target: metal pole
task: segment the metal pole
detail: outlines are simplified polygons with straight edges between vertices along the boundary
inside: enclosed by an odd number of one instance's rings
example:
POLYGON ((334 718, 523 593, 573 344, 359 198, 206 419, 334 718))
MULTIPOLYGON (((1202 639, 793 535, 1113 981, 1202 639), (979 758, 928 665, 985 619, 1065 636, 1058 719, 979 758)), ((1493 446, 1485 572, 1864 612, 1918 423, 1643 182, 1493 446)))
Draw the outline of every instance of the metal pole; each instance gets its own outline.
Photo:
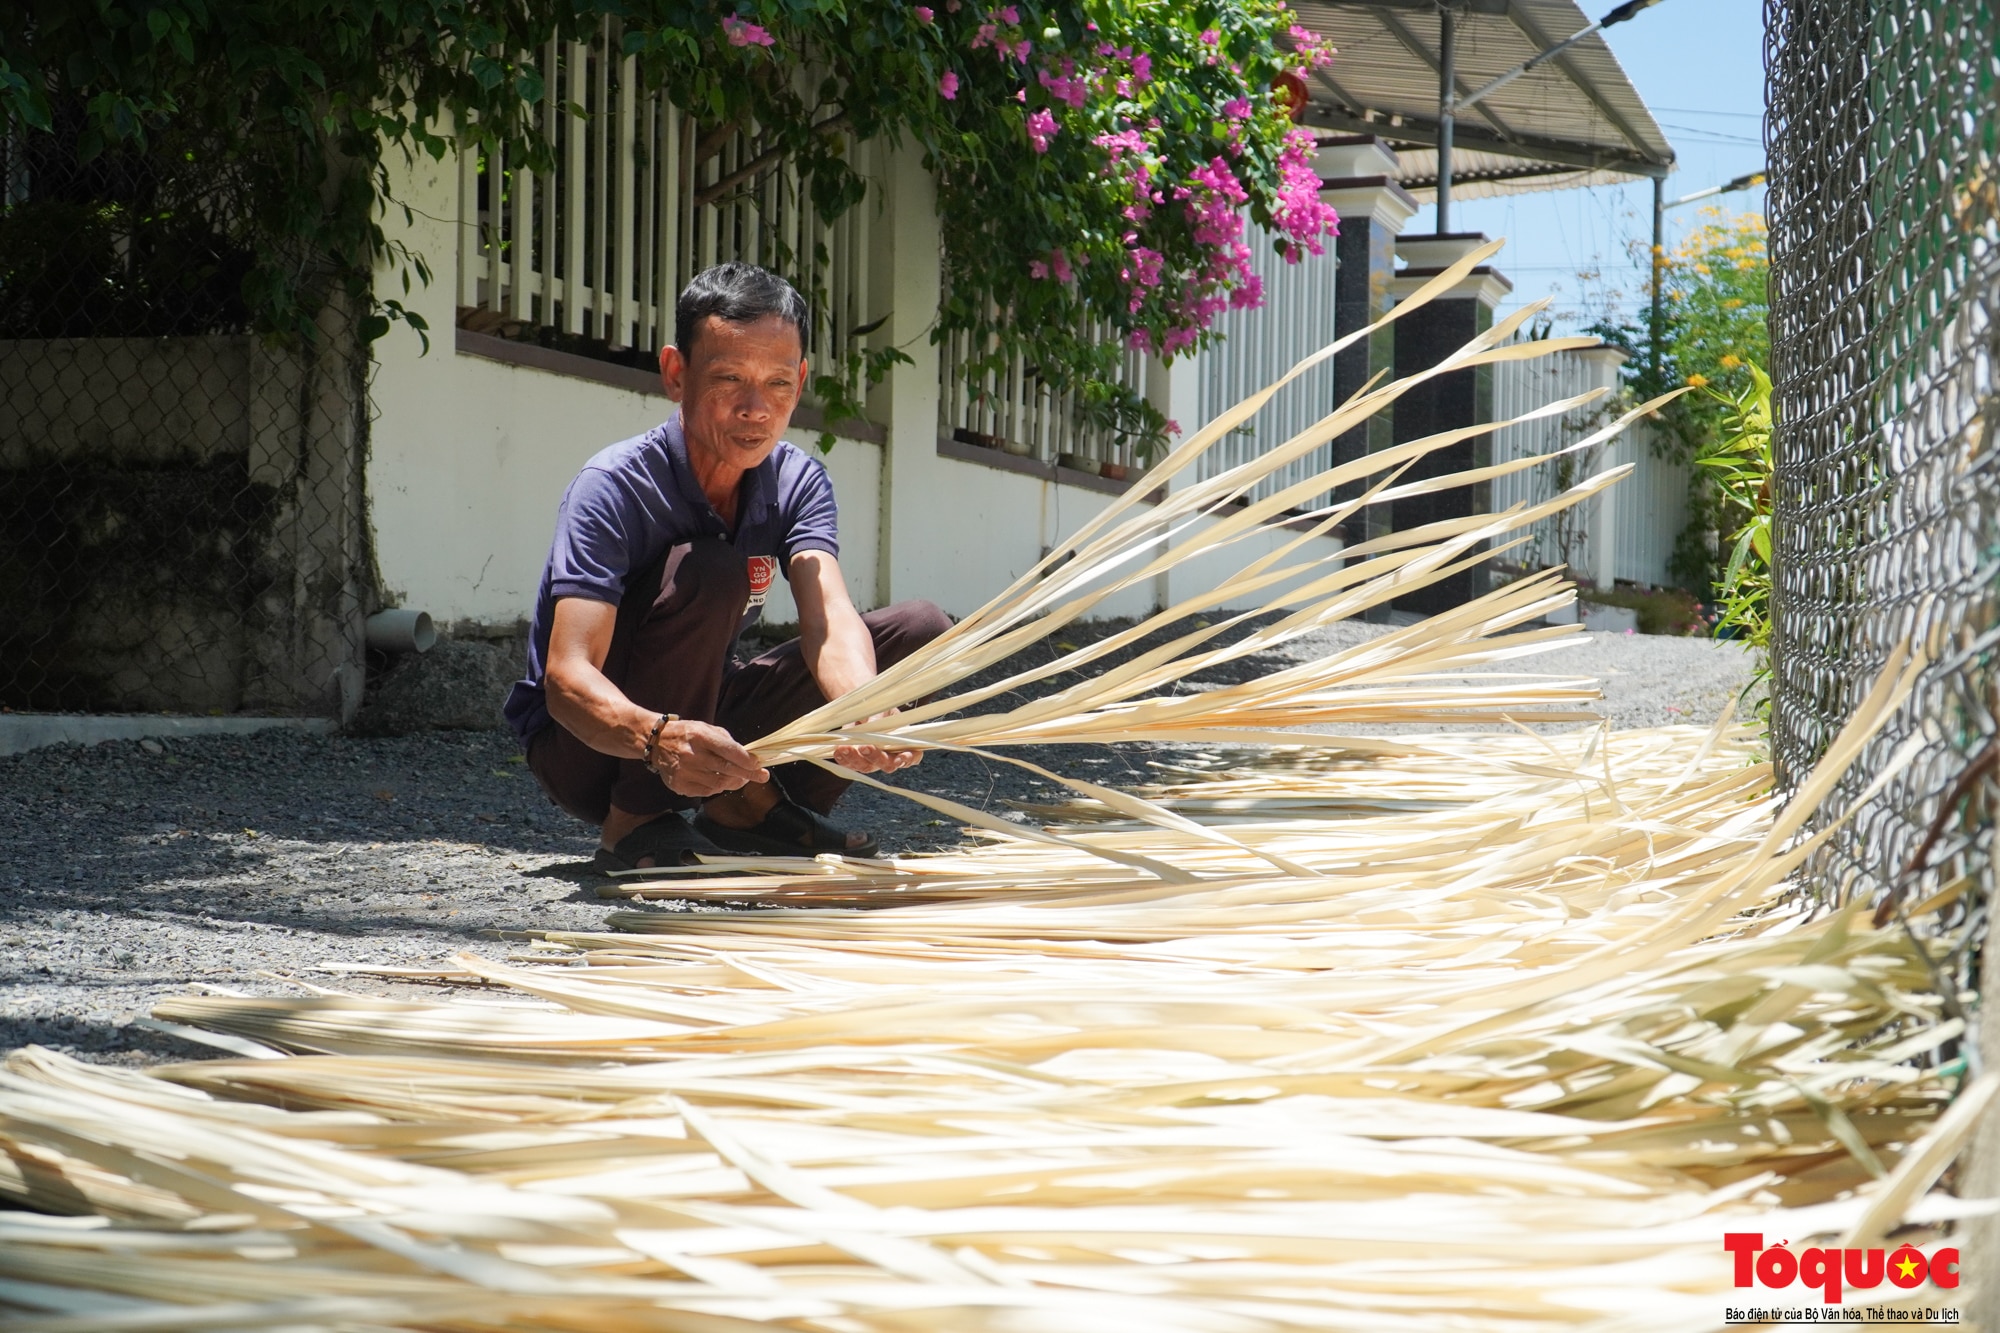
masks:
POLYGON ((1603 18, 1539 53, 1457 101, 1458 110, 1470 107, 1518 78, 1605 28, 1627 21, 1640 11, 1660 2, 1660 0, 1628 0, 1603 18))
POLYGON ((1649 338, 1651 369, 1655 394, 1661 390, 1662 359, 1661 344, 1663 333, 1662 285, 1664 265, 1664 217, 1665 213, 1664 178, 1656 176, 1652 179, 1653 209, 1651 279, 1651 305, 1649 325, 1649 338))
POLYGON ((1663 336, 1664 218, 1666 210, 1703 199, 1751 188, 1765 183, 1766 173, 1759 171, 1740 176, 1722 185, 1706 188, 1670 201, 1664 198, 1664 178, 1654 177, 1653 182, 1652 286, 1649 331, 1651 371, 1657 386, 1661 375, 1661 344, 1663 336))
POLYGON ((1451 8, 1442 4, 1439 11, 1440 25, 1440 64, 1439 127, 1437 151, 1438 176, 1436 218, 1436 229, 1439 234, 1450 233, 1453 136, 1455 115, 1455 16, 1451 8))

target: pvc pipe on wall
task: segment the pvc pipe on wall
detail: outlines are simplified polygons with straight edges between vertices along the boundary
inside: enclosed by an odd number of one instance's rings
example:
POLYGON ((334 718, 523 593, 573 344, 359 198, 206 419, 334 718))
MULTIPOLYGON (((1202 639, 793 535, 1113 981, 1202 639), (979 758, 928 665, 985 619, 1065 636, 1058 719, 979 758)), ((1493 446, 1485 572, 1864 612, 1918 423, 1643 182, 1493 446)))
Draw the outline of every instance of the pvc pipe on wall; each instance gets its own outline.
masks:
POLYGON ((405 609, 393 609, 379 612, 367 618, 365 624, 365 642, 368 649, 386 652, 426 652, 437 643, 438 635, 430 615, 424 611, 405 609))

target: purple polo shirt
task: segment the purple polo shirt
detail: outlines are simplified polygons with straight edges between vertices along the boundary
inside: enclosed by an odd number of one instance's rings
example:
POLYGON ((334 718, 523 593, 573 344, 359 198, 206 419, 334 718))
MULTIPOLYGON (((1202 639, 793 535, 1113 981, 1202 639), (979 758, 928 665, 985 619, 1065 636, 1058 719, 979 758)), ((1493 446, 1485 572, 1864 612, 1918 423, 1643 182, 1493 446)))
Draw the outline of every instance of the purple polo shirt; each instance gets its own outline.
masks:
MULTIPOLYGON (((629 577, 675 546, 708 536, 730 541, 750 562, 763 557, 788 575, 791 556, 817 549, 838 556, 837 513, 831 481, 820 461, 786 441, 743 478, 734 535, 705 497, 688 460, 679 414, 662 426, 603 450, 586 463, 563 496, 531 626, 526 677, 515 684, 502 711, 523 745, 549 722, 543 681, 556 600, 572 596, 618 605, 629 577)), ((752 566, 753 594, 738 633, 759 620, 771 566, 752 566)))

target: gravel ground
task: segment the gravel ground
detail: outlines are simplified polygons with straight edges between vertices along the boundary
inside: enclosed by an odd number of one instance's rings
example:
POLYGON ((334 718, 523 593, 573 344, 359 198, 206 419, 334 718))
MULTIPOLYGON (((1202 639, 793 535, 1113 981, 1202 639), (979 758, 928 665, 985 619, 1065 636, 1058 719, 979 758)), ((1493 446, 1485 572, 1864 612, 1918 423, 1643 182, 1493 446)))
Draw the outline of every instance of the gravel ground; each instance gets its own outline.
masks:
MULTIPOLYGON (((596 835, 547 803, 505 732, 435 732, 403 737, 316 737, 274 730, 257 736, 54 747, 0 760, 0 1050, 34 1041, 95 1060, 132 1063, 209 1053, 133 1023, 158 998, 196 984, 254 993, 296 993, 290 978, 349 989, 415 995, 420 987, 315 972, 331 962, 426 966, 506 930, 597 928, 605 910, 588 862, 596 835)), ((1540 659, 1535 669, 1602 678, 1610 717, 1620 727, 1710 721, 1748 678, 1748 655, 1733 644, 1631 635, 1591 635, 1589 643, 1540 659)), ((953 755, 935 755, 901 779, 983 809, 1060 793, 1014 767, 953 755)), ((956 829, 916 804, 860 787, 841 806, 843 820, 878 831, 891 852, 955 843, 956 829)), ((1383 627, 1346 622, 1293 646, 1182 683, 1186 689, 1243 678, 1383 632, 1383 627)), ((1081 747, 1034 756, 1046 766, 1115 783, 1145 778, 1146 748, 1081 747)), ((1065 637, 1079 643, 1105 629, 1076 627, 1065 637)))

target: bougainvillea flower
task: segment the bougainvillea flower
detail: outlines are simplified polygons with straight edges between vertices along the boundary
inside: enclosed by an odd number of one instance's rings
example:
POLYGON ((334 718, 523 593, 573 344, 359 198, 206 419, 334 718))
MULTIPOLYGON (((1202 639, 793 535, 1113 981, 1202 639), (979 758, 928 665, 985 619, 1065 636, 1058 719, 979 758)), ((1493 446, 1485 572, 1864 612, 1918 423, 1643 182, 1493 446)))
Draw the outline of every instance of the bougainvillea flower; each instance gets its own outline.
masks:
POLYGON ((1050 143, 1059 131, 1059 126, 1052 114, 1047 108, 1040 108, 1030 114, 1027 120, 1027 132, 1032 145, 1037 153, 1047 153, 1050 143))
POLYGON ((730 45, 738 47, 753 45, 768 47, 775 46, 775 38, 763 27, 731 14, 721 20, 730 45))

